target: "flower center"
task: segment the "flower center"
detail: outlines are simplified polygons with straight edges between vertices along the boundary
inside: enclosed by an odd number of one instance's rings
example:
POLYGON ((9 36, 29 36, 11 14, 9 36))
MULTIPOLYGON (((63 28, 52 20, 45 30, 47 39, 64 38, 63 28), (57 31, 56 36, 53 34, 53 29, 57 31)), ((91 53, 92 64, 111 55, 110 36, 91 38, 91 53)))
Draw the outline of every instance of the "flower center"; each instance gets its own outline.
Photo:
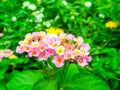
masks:
POLYGON ((71 58, 71 54, 67 54, 67 58, 71 58))
POLYGON ((32 55, 36 55, 37 53, 38 52, 34 51, 33 50, 32 55))
POLYGON ((57 60, 58 65, 59 64, 63 61, 59 58, 57 60))

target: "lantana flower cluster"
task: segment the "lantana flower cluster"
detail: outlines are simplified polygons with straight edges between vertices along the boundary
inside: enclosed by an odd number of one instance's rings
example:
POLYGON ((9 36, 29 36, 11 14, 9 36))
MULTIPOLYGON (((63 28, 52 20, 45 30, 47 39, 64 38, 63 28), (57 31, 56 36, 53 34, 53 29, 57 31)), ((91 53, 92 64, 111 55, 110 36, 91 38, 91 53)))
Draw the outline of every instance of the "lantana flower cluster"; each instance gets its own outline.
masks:
POLYGON ((4 58, 8 58, 12 56, 13 56, 13 51, 9 49, 4 49, 6 50, 0 50, 0 61, 4 58))
POLYGON ((33 56, 38 58, 39 61, 48 60, 49 57, 53 56, 53 58, 52 63, 55 64, 56 67, 62 67, 65 63, 66 62, 72 63, 77 62, 80 66, 84 67, 84 66, 88 65, 88 64, 91 60, 91 56, 87 56, 89 55, 89 51, 90 47, 88 44, 83 43, 83 38, 79 36, 80 37, 75 37, 75 36, 71 34, 61 33, 56 35, 54 34, 49 34, 43 31, 39 31, 41 32, 37 32, 29 33, 26 35, 24 40, 19 42, 19 46, 17 46, 16 51, 20 54, 26 52, 28 57, 33 57, 33 56))

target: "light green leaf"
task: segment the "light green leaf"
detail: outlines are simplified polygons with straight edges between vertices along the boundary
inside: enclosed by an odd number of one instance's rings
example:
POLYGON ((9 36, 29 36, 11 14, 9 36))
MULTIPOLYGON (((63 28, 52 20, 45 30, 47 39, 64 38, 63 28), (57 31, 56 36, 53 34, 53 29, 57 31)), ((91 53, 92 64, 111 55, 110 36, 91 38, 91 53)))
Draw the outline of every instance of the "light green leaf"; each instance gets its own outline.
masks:
POLYGON ((63 89, 66 90, 110 90, 110 89, 106 82, 101 79, 98 77, 91 74, 83 73, 82 72, 80 73, 75 75, 72 81, 70 82, 72 83, 65 83, 67 84, 63 85, 63 89))
POLYGON ((45 80, 41 79, 39 80, 38 80, 36 84, 35 84, 31 90, 57 90, 57 84, 56 80, 45 80))
POLYGON ((8 81, 7 90, 31 90, 31 89, 36 81, 43 78, 43 76, 40 72, 36 71, 25 71, 21 72, 16 72, 13 76, 13 77, 10 81, 9 83, 8 81))

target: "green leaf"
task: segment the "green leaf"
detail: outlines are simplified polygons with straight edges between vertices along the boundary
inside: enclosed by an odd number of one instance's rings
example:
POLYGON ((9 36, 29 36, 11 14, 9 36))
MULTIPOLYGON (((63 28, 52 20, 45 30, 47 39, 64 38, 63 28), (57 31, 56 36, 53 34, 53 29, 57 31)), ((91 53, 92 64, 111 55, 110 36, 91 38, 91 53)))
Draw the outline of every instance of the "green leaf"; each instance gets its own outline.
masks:
MULTIPOLYGON (((4 75, 6 71, 8 68, 8 66, 4 67, 0 67, 0 80, 4 78, 4 75)), ((1 90, 1 89, 0 88, 0 90, 1 90)))
POLYGON ((117 90, 117 89, 119 86, 119 81, 114 79, 111 79, 111 84, 112 90, 117 90))
POLYGON ((67 82, 71 81, 74 75, 78 73, 79 73, 79 71, 76 65, 74 64, 70 64, 66 71, 65 76, 65 81, 67 82))
POLYGON ((4 87, 0 85, 0 90, 6 90, 5 87, 4 87))
POLYGON ((31 90, 31 89, 36 81, 43 78, 43 76, 40 72, 36 71, 25 71, 21 72, 18 72, 14 73, 13 78, 9 81, 7 86, 7 90, 31 90))
POLYGON ((57 84, 56 80, 45 80, 41 79, 39 80, 38 80, 31 90, 57 90, 57 84))
POLYGON ((64 90, 110 90, 110 89, 106 82, 104 81, 100 78, 91 74, 85 73, 81 73, 83 72, 80 73, 75 75, 71 83, 67 83, 64 85, 63 86, 64 90))
POLYGON ((115 48, 104 48, 101 52, 101 53, 106 54, 108 55, 105 57, 103 57, 104 62, 107 64, 109 64, 109 66, 113 69, 119 68, 118 67, 117 54, 117 52, 115 48))

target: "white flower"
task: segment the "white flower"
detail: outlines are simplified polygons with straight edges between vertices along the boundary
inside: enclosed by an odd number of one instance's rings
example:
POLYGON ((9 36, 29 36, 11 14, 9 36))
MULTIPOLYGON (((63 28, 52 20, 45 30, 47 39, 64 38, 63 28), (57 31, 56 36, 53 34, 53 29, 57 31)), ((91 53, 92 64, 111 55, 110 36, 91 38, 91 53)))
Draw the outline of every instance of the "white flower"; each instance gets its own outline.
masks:
POLYGON ((50 27, 51 25, 50 21, 45 21, 47 22, 43 22, 43 25, 47 27, 50 27))
POLYGON ((35 17, 38 18, 43 18, 44 16, 44 14, 40 13, 41 14, 36 14, 35 17))
POLYGON ((86 1, 84 5, 89 8, 93 5, 92 4, 90 1, 87 1, 87 3, 86 1))
POLYGON ((39 11, 39 12, 43 12, 45 8, 43 6, 39 11))
POLYGON ((42 18, 36 18, 35 22, 37 23, 42 22, 42 18))
POLYGON ((30 2, 29 1, 25 1, 23 4, 23 7, 26 7, 30 5, 30 2))
POLYGON ((66 5, 68 4, 66 0, 64 0, 62 1, 63 5, 67 6, 66 5))
POLYGON ((104 14, 100 14, 98 15, 100 18, 104 18, 106 16, 104 14))
POLYGON ((44 16, 45 15, 41 13, 36 15, 35 16, 36 19, 35 22, 42 22, 42 19, 44 16))
POLYGON ((31 3, 28 7, 28 9, 33 10, 35 10, 37 8, 36 5, 32 4, 31 3))
POLYGON ((14 16, 12 18, 13 23, 14 22, 18 19, 14 16))
POLYGON ((42 22, 42 17, 43 19, 44 15, 43 13, 39 11, 35 11, 34 13, 33 11, 33 15, 34 15, 36 19, 35 22, 42 22))

